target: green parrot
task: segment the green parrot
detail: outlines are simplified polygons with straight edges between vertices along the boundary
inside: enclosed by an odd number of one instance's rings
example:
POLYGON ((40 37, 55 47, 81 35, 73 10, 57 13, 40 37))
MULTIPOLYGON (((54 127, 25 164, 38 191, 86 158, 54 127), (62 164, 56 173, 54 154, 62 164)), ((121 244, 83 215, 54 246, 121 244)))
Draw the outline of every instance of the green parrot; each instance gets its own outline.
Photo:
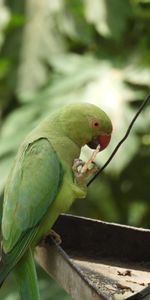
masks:
MULTIPOLYGON (((85 198, 87 193, 86 178, 89 174, 89 170, 80 171, 78 167, 82 162, 78 159, 81 151, 81 147, 86 144, 91 148, 95 150, 99 144, 100 151, 106 148, 110 141, 112 130, 112 125, 110 119, 101 109, 94 105, 87 103, 78 103, 65 106, 59 110, 51 114, 25 138, 19 149, 13 165, 9 174, 4 193, 4 198, 1 231, 2 232, 0 272, 0 286, 4 281, 9 273, 12 269, 16 275, 18 287, 20 291, 21 299, 26 300, 40 300, 36 270, 33 257, 34 248, 49 232, 52 226, 60 214, 66 212, 76 198, 85 198)), ((95 172, 95 165, 90 171, 90 173, 95 172)))

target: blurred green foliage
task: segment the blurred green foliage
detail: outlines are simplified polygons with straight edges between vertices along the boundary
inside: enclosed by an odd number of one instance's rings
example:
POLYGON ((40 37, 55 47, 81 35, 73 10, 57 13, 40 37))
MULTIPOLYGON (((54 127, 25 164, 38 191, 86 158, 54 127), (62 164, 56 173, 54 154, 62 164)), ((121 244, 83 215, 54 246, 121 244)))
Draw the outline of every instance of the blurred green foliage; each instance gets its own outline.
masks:
MULTIPOLYGON (((20 143, 28 132, 49 112, 68 103, 79 101, 88 101, 98 105, 108 112, 113 122, 114 130, 111 146, 98 158, 97 163, 102 165, 126 130, 130 121, 150 87, 150 0, 128 0, 124 1, 116 0, 51 0, 47 1, 33 0, 7 0, 0 3, 0 194, 2 204, 3 191, 10 166, 20 143)), ((76 201, 71 209, 72 213, 110 221, 146 227, 150 226, 149 216, 150 212, 150 187, 149 183, 150 173, 150 107, 147 107, 137 121, 127 141, 118 152, 105 173, 90 186, 87 201, 76 201)), ((58 289, 55 283, 46 280, 41 270, 40 275, 40 285, 43 299, 71 299, 65 293, 58 289)), ((11 278, 3 292, 1 299, 17 299, 12 284, 11 278)), ((89 154, 89 149, 85 147, 81 155, 85 160, 89 154)))

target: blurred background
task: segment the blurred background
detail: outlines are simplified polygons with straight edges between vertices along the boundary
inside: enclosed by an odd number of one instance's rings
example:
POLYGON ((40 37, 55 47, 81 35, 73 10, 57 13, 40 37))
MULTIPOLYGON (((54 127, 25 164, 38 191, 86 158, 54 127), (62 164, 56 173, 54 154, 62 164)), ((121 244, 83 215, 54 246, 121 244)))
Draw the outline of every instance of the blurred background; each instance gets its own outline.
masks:
MULTIPOLYGON (((124 134, 133 116, 150 88, 150 0, 128 0, 124 1, 116 0, 31 0, 0 0, 0 198, 2 203, 4 186, 13 159, 20 143, 28 132, 50 112, 66 104, 74 102, 90 102, 99 106, 107 112, 111 119, 114 127, 113 137, 109 148, 100 155, 96 162, 101 166, 105 162, 117 143, 124 134)), ((147 106, 138 119, 129 137, 105 171, 89 188, 88 196, 86 201, 77 200, 71 209, 69 213, 115 222, 150 228, 150 106, 147 106)), ((43 271, 39 269, 41 300, 68 300, 72 298, 59 288, 56 283, 48 278, 43 271)), ((14 279, 10 275, 1 292, 1 299, 14 300, 18 298, 14 279)), ((81 155, 86 160, 91 151, 85 146, 81 155)))

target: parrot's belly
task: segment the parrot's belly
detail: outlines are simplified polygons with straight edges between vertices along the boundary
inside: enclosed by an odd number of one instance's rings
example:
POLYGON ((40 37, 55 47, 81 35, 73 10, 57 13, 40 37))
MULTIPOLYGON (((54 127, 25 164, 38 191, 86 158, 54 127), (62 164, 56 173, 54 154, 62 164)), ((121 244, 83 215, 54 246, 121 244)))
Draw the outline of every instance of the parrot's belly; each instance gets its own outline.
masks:
POLYGON ((71 179, 69 178, 68 180, 67 176, 64 176, 63 183, 58 193, 56 198, 48 210, 43 220, 39 226, 39 228, 34 245, 36 242, 36 244, 45 236, 50 232, 50 230, 60 214, 66 212, 70 207, 76 198, 85 198, 86 196, 87 189, 83 186, 79 186, 79 187, 75 184, 73 182, 71 177, 71 179))

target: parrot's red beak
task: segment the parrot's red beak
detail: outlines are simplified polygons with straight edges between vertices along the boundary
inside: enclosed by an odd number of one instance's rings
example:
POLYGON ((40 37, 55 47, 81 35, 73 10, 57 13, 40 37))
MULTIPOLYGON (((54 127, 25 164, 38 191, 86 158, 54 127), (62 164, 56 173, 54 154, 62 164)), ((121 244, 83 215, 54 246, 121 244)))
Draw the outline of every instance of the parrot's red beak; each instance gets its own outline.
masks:
POLYGON ((99 144, 100 146, 100 150, 98 151, 101 151, 105 149, 108 145, 110 141, 111 137, 111 134, 103 134, 99 136, 98 137, 93 139, 92 141, 88 143, 88 146, 93 149, 96 149, 99 144))
POLYGON ((108 145, 111 139, 111 134, 105 134, 100 136, 99 137, 100 151, 104 150, 108 145))

